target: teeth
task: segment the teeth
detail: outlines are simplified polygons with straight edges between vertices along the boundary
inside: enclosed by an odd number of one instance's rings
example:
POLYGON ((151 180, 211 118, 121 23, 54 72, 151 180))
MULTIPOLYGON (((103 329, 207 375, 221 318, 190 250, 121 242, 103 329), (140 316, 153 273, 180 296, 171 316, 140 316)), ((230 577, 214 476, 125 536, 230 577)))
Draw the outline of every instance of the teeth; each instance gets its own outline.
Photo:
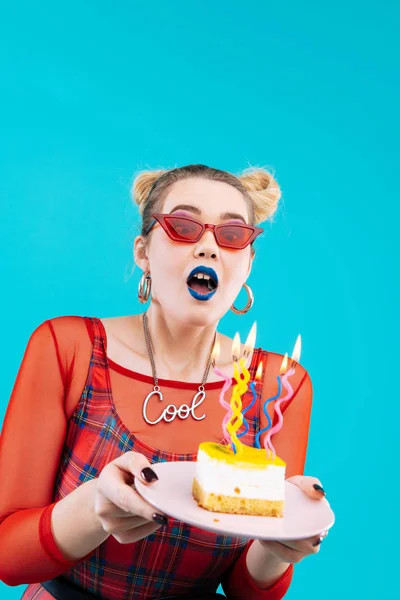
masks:
POLYGON ((200 272, 196 273, 191 277, 197 278, 199 280, 204 280, 209 290, 209 291, 213 291, 217 288, 217 284, 210 275, 200 272))

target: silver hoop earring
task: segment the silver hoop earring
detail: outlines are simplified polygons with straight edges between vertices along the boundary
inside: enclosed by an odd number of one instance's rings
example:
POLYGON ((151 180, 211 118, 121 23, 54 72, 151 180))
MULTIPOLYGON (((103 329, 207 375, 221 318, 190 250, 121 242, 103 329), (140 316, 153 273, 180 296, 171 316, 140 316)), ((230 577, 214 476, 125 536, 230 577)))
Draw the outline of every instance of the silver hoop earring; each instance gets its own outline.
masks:
POLYGON ((143 273, 139 282, 138 289, 138 298, 141 303, 144 304, 147 302, 150 296, 151 290, 151 277, 149 273, 145 274, 146 273, 143 273))
POLYGON ((248 300, 246 306, 242 309, 237 309, 232 303, 231 310, 236 314, 244 314, 248 312, 251 308, 253 306, 254 300, 254 296, 252 291, 249 285, 245 283, 244 282, 243 287, 247 293, 248 297, 248 300))

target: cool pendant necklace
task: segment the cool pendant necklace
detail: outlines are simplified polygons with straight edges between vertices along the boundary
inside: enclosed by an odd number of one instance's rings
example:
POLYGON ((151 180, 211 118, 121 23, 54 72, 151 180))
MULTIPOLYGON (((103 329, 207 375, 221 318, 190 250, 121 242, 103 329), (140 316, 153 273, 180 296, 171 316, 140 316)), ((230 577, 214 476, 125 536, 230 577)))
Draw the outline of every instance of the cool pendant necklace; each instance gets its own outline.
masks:
POLYGON ((195 409, 203 403, 206 395, 204 386, 206 382, 212 362, 212 350, 214 346, 216 337, 215 332, 212 348, 211 348, 203 378, 197 392, 193 398, 191 406, 184 404, 177 408, 175 405, 171 404, 166 407, 159 418, 152 422, 147 416, 147 407, 150 400, 153 396, 158 396, 160 401, 163 401, 163 395, 158 384, 158 380, 154 358, 154 351, 148 325, 148 318, 146 313, 143 314, 143 326, 145 339, 152 370, 154 384, 153 391, 147 395, 143 405, 143 418, 149 424, 154 425, 163 420, 168 423, 173 421, 177 415, 181 420, 186 419, 190 415, 197 421, 204 420, 205 414, 199 417, 195 415, 195 409))

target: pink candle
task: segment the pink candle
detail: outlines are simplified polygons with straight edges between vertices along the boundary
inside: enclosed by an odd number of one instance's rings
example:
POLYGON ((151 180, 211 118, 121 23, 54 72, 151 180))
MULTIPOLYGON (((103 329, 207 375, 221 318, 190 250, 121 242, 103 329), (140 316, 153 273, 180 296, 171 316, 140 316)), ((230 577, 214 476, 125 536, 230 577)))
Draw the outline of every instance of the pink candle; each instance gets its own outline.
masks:
POLYGON ((230 403, 225 400, 225 394, 231 386, 232 381, 230 377, 226 375, 220 370, 214 366, 214 370, 216 374, 220 377, 224 379, 224 384, 219 397, 220 404, 227 410, 227 412, 223 420, 222 426, 224 434, 224 438, 227 444, 232 444, 232 439, 226 427, 233 413, 230 403))
POLYGON ((225 394, 231 386, 232 381, 231 377, 223 373, 220 369, 216 367, 216 361, 219 356, 220 352, 220 344, 218 340, 215 343, 211 356, 212 360, 212 365, 215 373, 224 380, 224 384, 219 397, 220 404, 224 407, 227 411, 223 420, 222 425, 224 436, 226 443, 232 445, 232 439, 227 429, 227 425, 233 413, 230 403, 225 400, 225 394))
POLYGON ((282 385, 287 391, 286 395, 282 397, 275 401, 274 409, 278 417, 278 421, 275 426, 270 429, 267 434, 264 442, 264 446, 268 454, 270 450, 274 459, 276 455, 274 447, 271 441, 271 437, 276 433, 281 430, 283 423, 283 416, 280 407, 281 404, 291 398, 293 394, 293 389, 288 380, 295 372, 295 370, 292 366, 285 374, 281 375, 281 381, 282 385))
POLYGON ((301 349, 301 338, 300 334, 297 338, 291 358, 293 362, 287 371, 288 361, 288 355, 286 353, 282 362, 279 378, 283 387, 285 388, 287 392, 285 396, 275 401, 274 409, 278 417, 278 421, 276 425, 268 431, 264 442, 264 446, 267 451, 267 456, 271 451, 274 459, 276 455, 274 447, 271 441, 272 434, 279 432, 283 424, 283 417, 280 405, 291 398, 293 394, 293 389, 288 380, 295 372, 295 363, 298 363, 300 359, 301 349))

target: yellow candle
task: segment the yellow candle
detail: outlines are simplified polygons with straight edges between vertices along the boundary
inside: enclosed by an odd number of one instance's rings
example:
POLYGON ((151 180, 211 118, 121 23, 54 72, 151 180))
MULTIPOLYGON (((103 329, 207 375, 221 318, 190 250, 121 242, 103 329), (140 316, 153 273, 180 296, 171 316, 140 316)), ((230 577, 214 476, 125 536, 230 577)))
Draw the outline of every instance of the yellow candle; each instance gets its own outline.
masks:
MULTIPOLYGON (((235 360, 234 365, 234 376, 236 383, 233 389, 230 404, 232 415, 227 425, 227 430, 230 436, 235 453, 240 453, 243 449, 243 445, 237 436, 237 432, 243 422, 242 407, 242 402, 241 397, 247 389, 247 383, 241 379, 238 363, 235 360)), ((241 363, 243 362, 241 358, 241 363)))
MULTIPOLYGON (((243 451, 244 446, 237 436, 237 432, 243 423, 242 402, 241 398, 248 388, 248 383, 250 379, 250 374, 246 366, 244 358, 238 358, 240 354, 240 339, 239 334, 236 334, 233 341, 232 351, 233 355, 234 378, 236 383, 233 389, 230 404, 232 415, 227 425, 227 430, 231 438, 234 451, 240 453, 243 451), (239 370, 238 361, 243 375, 243 379, 239 370)), ((254 347, 255 333, 255 323, 246 342, 244 353, 247 359, 254 347)))

